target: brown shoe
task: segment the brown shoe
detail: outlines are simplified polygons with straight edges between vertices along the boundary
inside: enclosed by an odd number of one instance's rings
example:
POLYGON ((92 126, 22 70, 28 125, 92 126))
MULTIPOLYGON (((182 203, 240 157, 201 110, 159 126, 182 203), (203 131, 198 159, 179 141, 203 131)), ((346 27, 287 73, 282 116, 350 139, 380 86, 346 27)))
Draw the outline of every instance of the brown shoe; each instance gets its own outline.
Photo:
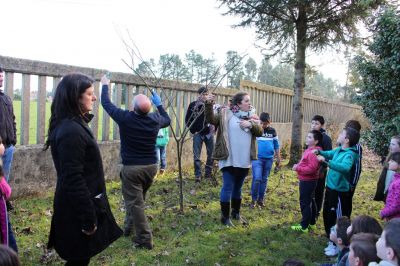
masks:
POLYGON ((160 175, 163 175, 165 171, 165 169, 160 169, 159 172, 160 175))
POLYGON ((262 208, 266 207, 265 206, 264 202, 262 200, 258 200, 257 203, 258 206, 262 208))
POLYGON ((201 176, 197 176, 196 175, 195 180, 196 183, 200 183, 201 181, 201 176))

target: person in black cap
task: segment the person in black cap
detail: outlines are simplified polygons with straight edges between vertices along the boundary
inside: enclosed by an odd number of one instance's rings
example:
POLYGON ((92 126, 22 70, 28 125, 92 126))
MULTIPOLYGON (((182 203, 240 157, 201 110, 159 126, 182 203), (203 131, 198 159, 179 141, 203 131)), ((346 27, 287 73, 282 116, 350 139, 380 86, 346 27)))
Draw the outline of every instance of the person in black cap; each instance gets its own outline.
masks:
POLYGON ((195 178, 196 182, 200 182, 202 177, 201 172, 201 161, 200 157, 203 143, 205 144, 207 151, 207 159, 205 167, 205 178, 211 178, 212 169, 213 165, 212 153, 214 146, 214 133, 215 129, 213 125, 210 124, 205 121, 204 110, 204 105, 205 97, 210 93, 206 87, 200 87, 197 91, 199 95, 197 100, 190 103, 186 113, 185 120, 186 126, 189 127, 190 132, 193 134, 193 146, 194 166, 194 170, 195 178))

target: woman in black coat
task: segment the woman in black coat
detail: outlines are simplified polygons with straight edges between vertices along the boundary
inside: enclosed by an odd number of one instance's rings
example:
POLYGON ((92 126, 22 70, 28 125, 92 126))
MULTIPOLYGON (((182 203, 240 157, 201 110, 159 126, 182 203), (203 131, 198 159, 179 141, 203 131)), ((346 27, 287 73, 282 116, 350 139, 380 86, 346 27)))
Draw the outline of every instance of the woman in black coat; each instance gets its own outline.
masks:
POLYGON ((51 114, 47 141, 44 149, 50 148, 57 173, 57 181, 54 199, 54 210, 51 225, 48 248, 55 248, 60 257, 66 260, 66 265, 88 265, 91 257, 99 253, 122 235, 122 231, 118 226, 111 212, 107 197, 101 155, 96 141, 88 125, 93 115, 89 114, 93 107, 93 103, 96 99, 93 84, 94 80, 82 74, 71 74, 63 77, 57 88, 51 107, 51 114))

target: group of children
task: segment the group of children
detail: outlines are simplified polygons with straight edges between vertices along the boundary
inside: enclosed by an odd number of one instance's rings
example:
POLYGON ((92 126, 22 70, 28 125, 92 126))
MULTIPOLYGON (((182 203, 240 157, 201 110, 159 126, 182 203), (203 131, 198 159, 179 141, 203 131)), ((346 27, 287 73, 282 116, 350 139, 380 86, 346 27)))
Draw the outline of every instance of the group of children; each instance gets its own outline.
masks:
MULTIPOLYGON (((399 265, 400 247, 400 219, 392 219, 400 216, 400 152, 391 153, 387 161, 387 167, 392 176, 390 183, 386 182, 387 192, 385 206, 381 211, 379 216, 387 222, 383 234, 379 223, 371 217, 365 216, 356 217, 350 225, 352 202, 355 190, 361 173, 362 161, 362 148, 359 143, 361 126, 357 120, 349 120, 339 135, 337 141, 337 147, 333 150, 331 140, 323 128, 325 122, 322 116, 317 115, 312 118, 311 128, 306 137, 306 148, 300 161, 292 167, 297 173, 299 184, 299 198, 302 217, 300 223, 293 225, 291 229, 305 233, 316 228, 316 222, 323 204, 323 217, 325 232, 329 240, 325 253, 328 257, 338 255, 337 265, 366 265, 370 262, 382 261, 379 265, 399 265)), ((268 178, 272 165, 274 156, 277 156, 277 165, 280 165, 280 157, 278 137, 275 129, 271 127, 269 114, 261 112, 260 119, 264 131, 262 137, 257 137, 258 151, 258 160, 252 162, 253 177, 251 191, 252 196, 251 209, 258 205, 263 208, 268 178)))

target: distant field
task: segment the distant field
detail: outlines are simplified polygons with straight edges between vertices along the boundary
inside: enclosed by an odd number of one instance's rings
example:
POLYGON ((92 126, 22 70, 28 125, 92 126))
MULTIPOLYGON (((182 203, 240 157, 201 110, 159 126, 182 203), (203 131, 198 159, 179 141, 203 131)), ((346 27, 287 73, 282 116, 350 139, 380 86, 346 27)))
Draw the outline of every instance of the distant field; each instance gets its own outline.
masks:
MULTIPOLYGON (((37 121, 37 102, 30 102, 29 125, 29 144, 36 144, 37 121)), ((21 124, 21 101, 15 100, 13 102, 14 112, 16 117, 17 129, 17 144, 21 143, 20 142, 21 124)), ((99 122, 98 139, 101 139, 102 133, 102 124, 101 122, 103 118, 103 109, 101 106, 99 109, 99 122)), ((47 101, 46 106, 46 134, 47 136, 48 125, 48 121, 50 117, 50 111, 51 103, 47 101)), ((112 133, 113 127, 113 123, 110 123, 110 134, 112 133)), ((112 135, 110 135, 111 139, 112 135)), ((121 107, 124 108, 124 106, 121 107)))

